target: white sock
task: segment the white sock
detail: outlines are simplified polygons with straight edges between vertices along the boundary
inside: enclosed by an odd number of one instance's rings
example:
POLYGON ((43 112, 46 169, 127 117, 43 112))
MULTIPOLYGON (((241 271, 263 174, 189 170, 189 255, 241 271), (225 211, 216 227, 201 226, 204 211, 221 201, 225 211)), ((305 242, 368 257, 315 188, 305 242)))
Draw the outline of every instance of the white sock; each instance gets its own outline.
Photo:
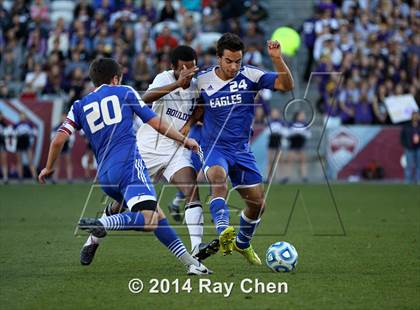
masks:
POLYGON ((90 245, 94 243, 96 244, 100 244, 104 239, 104 236, 103 238, 99 238, 94 236, 91 234, 90 234, 84 245, 85 246, 86 246, 90 245))
POLYGON ((178 259, 187 267, 191 265, 200 266, 200 262, 193 257, 187 252, 183 253, 178 259))
POLYGON ((179 207, 180 206, 184 203, 186 199, 185 198, 181 198, 177 196, 176 195, 172 202, 172 204, 179 207))
MULTIPOLYGON (((93 243, 100 244, 102 242, 105 237, 101 238, 96 237, 91 234, 90 234, 84 245, 85 246, 87 246, 93 243)), ((100 219, 108 217, 107 216, 105 210, 107 209, 105 209, 100 219)))
POLYGON ((190 237, 191 245, 191 249, 194 249, 198 244, 202 243, 203 229, 204 220, 203 217, 203 210, 200 201, 194 201, 196 202, 191 202, 186 205, 185 216, 185 222, 187 225, 190 237), (189 207, 194 206, 196 207, 189 207))

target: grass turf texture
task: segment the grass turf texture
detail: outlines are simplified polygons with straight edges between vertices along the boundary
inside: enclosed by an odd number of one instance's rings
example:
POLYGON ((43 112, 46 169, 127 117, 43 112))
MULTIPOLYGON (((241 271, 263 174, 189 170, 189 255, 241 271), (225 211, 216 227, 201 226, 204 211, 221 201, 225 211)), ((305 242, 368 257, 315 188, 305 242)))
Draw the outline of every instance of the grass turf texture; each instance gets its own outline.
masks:
MULTIPOLYGON (((420 189, 414 186, 361 184, 347 185, 332 185, 332 189, 345 231, 345 237, 327 189, 322 185, 274 185, 269 192, 268 207, 252 245, 263 259, 267 247, 273 242, 285 240, 294 244, 299 254, 299 263, 295 273, 275 274, 264 266, 249 266, 237 252, 227 257, 218 255, 207 260, 206 264, 216 272, 209 278, 213 281, 226 281, 236 283, 232 295, 226 298, 216 294, 198 294, 198 278, 192 278, 193 293, 148 294, 144 292, 135 296, 128 291, 127 284, 132 277, 144 280, 146 289, 150 288, 148 281, 153 278, 174 280, 179 277, 181 284, 188 278, 183 268, 152 235, 141 233, 114 233, 102 244, 92 265, 87 267, 79 265, 79 252, 86 235, 75 237, 73 232, 90 189, 90 185, 46 185, 0 186, 1 207, 0 212, 0 302, 2 309, 31 308, 72 308, 85 309, 129 307, 152 309, 189 309, 198 307, 207 309, 420 309, 420 189), (243 294, 239 288, 240 281, 245 278, 258 279, 265 282, 288 282, 288 294, 243 294)), ((95 189, 85 215, 94 215, 100 208, 101 195, 95 189)), ((163 194, 162 205, 165 209, 174 192, 172 188, 163 194)), ((236 193, 228 203, 239 208, 243 205, 236 193)), ((189 240, 185 228, 176 228, 188 246, 189 240)), ((205 228, 207 241, 214 237, 214 228, 205 228)), ((238 212, 232 212, 232 222, 239 223, 238 212)), ((210 225, 210 214, 206 213, 206 224, 210 225)))

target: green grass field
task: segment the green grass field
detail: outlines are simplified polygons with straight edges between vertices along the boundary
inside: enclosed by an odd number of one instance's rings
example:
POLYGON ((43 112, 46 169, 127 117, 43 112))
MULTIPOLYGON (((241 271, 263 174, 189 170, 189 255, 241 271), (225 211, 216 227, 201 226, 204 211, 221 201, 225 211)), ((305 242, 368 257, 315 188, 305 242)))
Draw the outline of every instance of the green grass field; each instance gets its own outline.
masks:
MULTIPOLYGON (((419 186, 357 184, 332 186, 339 216, 324 185, 275 185, 270 189, 267 210, 253 243, 256 250, 263 257, 268 246, 273 242, 285 240, 294 244, 299 254, 299 263, 296 272, 277 275, 264 266, 249 266, 237 252, 227 257, 216 255, 205 262, 216 273, 209 277, 212 281, 234 282, 233 294, 225 299, 221 294, 198 293, 198 278, 193 278, 191 284, 193 291, 189 294, 185 292, 164 294, 148 294, 150 278, 180 280, 181 284, 188 278, 183 268, 152 235, 141 233, 114 233, 102 244, 92 265, 85 268, 79 264, 79 251, 85 239, 85 234, 74 235, 74 230, 90 190, 90 185, 46 185, 0 186, 0 304, 2 309, 109 309, 113 308, 158 309, 314 309, 420 309, 420 190, 419 186), (257 279, 264 282, 287 282, 289 292, 280 294, 246 294, 240 291, 240 283, 243 278, 257 279), (129 292, 127 285, 130 278, 141 278, 145 283, 145 291, 136 295, 129 292)), ((101 209, 101 195, 95 189, 87 206, 86 215, 91 216, 101 209)), ((207 214, 206 240, 210 240, 215 235, 207 214)), ((242 203, 235 193, 228 203, 241 209, 242 203)), ((165 190, 161 205, 165 206, 174 192, 165 190)), ((176 227, 185 242, 190 245, 185 228, 176 227)), ((238 223, 237 212, 232 212, 233 222, 238 223)))

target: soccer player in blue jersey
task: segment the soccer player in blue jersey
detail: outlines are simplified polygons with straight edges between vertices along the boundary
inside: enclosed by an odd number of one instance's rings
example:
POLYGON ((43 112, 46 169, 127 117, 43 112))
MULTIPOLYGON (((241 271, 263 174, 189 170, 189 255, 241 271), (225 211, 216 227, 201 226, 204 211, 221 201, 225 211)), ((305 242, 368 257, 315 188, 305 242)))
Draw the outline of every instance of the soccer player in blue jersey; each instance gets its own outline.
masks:
MULTIPOLYGON (((80 100, 75 102, 69 112, 65 121, 51 143, 46 166, 39 175, 39 181, 45 184, 45 178, 53 173, 53 168, 63 146, 71 134, 76 130, 83 129, 91 145, 98 163, 98 179, 104 192, 118 202, 123 202, 130 211, 98 219, 83 218, 79 223, 80 228, 88 231, 96 238, 104 237, 108 230, 132 230, 153 231, 156 236, 188 269, 188 274, 202 275, 211 273, 208 269, 189 254, 184 245, 166 219, 164 214, 157 204, 155 191, 137 147, 135 134, 132 128, 134 114, 162 134, 182 144, 187 148, 197 152, 199 147, 196 141, 185 137, 156 115, 141 99, 135 90, 129 86, 120 85, 122 76, 119 64, 110 58, 99 58, 92 62, 89 71, 89 75, 92 81, 97 88, 80 100)), ((89 246, 84 246, 83 251, 88 260, 82 260, 82 264, 90 264, 89 258, 93 256, 98 244, 93 243, 89 246)))
POLYGON ((244 256, 251 264, 260 265, 261 261, 253 249, 250 243, 259 222, 265 206, 262 179, 249 144, 254 113, 254 98, 258 91, 265 88, 284 92, 293 89, 294 85, 292 76, 282 57, 280 44, 276 41, 267 41, 267 51, 277 72, 266 72, 253 66, 241 66, 244 48, 243 42, 236 34, 226 33, 219 40, 217 44, 218 65, 200 73, 197 77, 198 88, 205 105, 197 110, 186 124, 187 128, 203 116, 203 124, 202 135, 200 144, 204 151, 205 161, 203 168, 206 177, 211 185, 212 197, 210 204, 210 209, 219 237, 221 253, 225 255, 230 254, 235 250, 244 256), (246 207, 241 213, 239 230, 237 234, 229 221, 229 210, 225 200, 228 192, 227 178, 230 178, 232 185, 246 202, 246 207))

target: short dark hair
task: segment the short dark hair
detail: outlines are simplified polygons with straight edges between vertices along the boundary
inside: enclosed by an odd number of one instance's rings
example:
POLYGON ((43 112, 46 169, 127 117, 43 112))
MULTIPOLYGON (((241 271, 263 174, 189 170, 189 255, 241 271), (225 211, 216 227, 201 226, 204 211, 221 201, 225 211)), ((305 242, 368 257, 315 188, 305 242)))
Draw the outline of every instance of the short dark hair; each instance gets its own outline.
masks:
POLYGON ((225 49, 232 51, 244 51, 244 45, 240 37, 235 34, 231 33, 224 33, 220 38, 217 43, 217 56, 221 57, 222 56, 225 49))
POLYGON ((183 45, 181 45, 177 47, 171 52, 171 61, 172 65, 176 68, 178 64, 178 61, 197 61, 197 55, 195 50, 189 46, 183 45))
POLYGON ((99 87, 103 84, 109 84, 112 80, 114 76, 120 77, 122 73, 121 67, 114 59, 110 58, 102 58, 102 57, 94 60, 91 64, 89 70, 89 76, 93 83, 95 87, 99 87))

